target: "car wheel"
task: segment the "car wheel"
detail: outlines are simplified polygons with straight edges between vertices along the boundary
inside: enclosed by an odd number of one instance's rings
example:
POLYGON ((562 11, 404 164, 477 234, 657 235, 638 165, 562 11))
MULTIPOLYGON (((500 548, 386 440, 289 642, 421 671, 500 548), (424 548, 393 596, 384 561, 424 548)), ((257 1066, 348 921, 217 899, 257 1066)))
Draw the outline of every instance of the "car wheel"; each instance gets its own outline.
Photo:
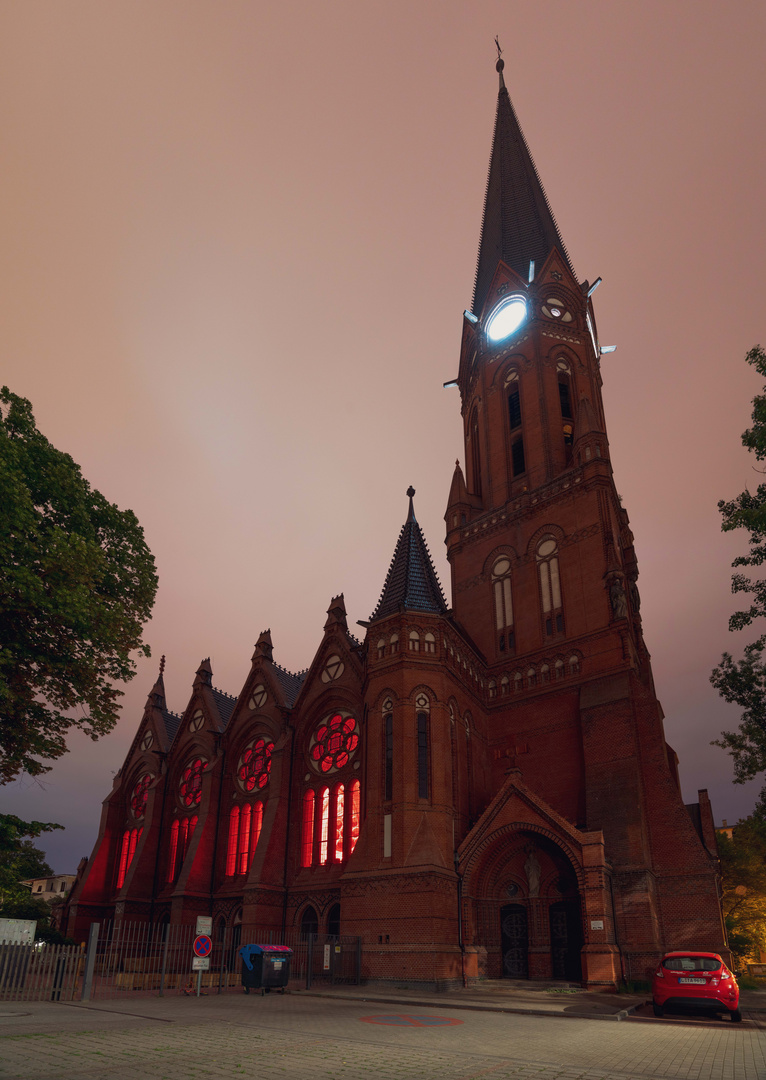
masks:
POLYGON ((664 1009, 660 1006, 653 1002, 653 1012, 655 1017, 662 1018, 664 1015, 664 1009))
POLYGON ((742 1014, 739 1009, 735 1009, 730 1012, 730 1018, 733 1023, 738 1023, 742 1021, 742 1014))

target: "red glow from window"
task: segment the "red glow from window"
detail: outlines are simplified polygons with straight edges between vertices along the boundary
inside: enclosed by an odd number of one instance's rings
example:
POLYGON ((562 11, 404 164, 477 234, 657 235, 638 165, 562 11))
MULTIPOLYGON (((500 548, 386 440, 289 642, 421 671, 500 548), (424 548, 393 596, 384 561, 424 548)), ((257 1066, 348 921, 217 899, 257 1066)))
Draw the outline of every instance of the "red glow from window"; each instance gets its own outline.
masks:
POLYGON ((234 806, 230 812, 229 829, 226 862, 226 876, 234 876, 236 869, 237 853, 240 811, 239 806, 234 806))
POLYGON ((326 773, 337 771, 346 765, 357 748, 359 741, 357 720, 353 717, 344 717, 339 713, 335 713, 328 723, 322 723, 314 734, 309 752, 310 759, 317 764, 321 772, 326 773))
POLYGON ((356 779, 350 786, 350 825, 349 848, 349 855, 353 852, 359 837, 360 821, 360 782, 356 779))
POLYGON ((252 809, 251 804, 245 804, 242 808, 239 837, 238 860, 238 874, 244 874, 247 872, 250 840, 250 833, 252 809))
POLYGON ((328 857, 329 810, 330 796, 329 788, 323 788, 320 794, 321 805, 320 814, 320 842, 319 859, 320 865, 325 865, 328 857))
POLYGON ((250 748, 246 749, 240 760, 238 771, 238 777, 242 785, 248 792, 262 789, 268 783, 271 766, 271 756, 274 744, 261 737, 256 740, 250 748))
POLYGON ((134 788, 131 797, 130 803, 133 816, 141 819, 144 815, 148 797, 148 789, 152 781, 152 776, 147 773, 139 779, 134 788))
POLYGON ((315 795, 313 790, 307 790, 304 796, 303 803, 302 850, 302 867, 311 867, 313 858, 314 805, 315 801, 315 795))
POLYGON ((175 875, 175 868, 177 853, 179 833, 179 822, 176 818, 172 823, 171 830, 169 855, 166 878, 167 882, 173 882, 175 875))
POLYGON ((251 852, 254 856, 257 846, 262 828, 263 816, 263 803, 257 802, 253 809, 252 839, 251 848, 251 852))
POLYGON ((138 838, 138 829, 133 829, 130 834, 130 840, 127 861, 127 868, 131 865, 134 857, 138 838))
POLYGON ((202 775, 207 768, 208 762, 201 758, 194 758, 184 770, 179 784, 181 799, 185 806, 190 807, 198 805, 201 800, 202 786, 202 775))
POLYGON ((127 829, 123 834, 121 844, 116 885, 118 890, 122 888, 124 881, 127 868, 128 853, 130 840, 130 833, 127 829))
POLYGON ((344 855, 343 845, 344 835, 344 787, 341 783, 335 790, 334 839, 334 857, 336 861, 342 862, 344 855))

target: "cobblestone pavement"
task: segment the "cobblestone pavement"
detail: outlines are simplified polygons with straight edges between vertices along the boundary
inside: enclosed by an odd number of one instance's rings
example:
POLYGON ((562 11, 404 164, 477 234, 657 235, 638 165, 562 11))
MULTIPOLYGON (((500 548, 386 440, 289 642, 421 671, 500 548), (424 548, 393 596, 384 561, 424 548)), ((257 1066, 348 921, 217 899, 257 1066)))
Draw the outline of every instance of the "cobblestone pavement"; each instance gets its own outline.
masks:
POLYGON ((0 1006, 0 1077, 7 1080, 222 1080, 241 1076, 257 1080, 357 1080, 552 1080, 763 1080, 766 1075, 766 1032, 748 1024, 619 1023, 460 1011, 448 1007, 410 1008, 294 996, 261 998, 155 999, 85 1008, 58 1005, 0 1006), (440 1028, 388 1026, 363 1022, 363 1018, 399 1013, 420 1017, 440 1016, 461 1022, 440 1028))

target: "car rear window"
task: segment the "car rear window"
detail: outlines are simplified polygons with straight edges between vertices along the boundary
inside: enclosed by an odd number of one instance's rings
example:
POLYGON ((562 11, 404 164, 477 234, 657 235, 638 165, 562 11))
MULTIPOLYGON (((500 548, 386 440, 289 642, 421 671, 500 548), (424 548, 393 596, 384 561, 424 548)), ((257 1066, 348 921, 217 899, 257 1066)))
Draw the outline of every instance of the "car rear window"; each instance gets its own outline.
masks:
POLYGON ((662 965, 666 970, 675 971, 683 971, 687 972, 696 971, 710 972, 718 970, 721 966, 720 961, 714 958, 709 957, 691 956, 678 956, 666 958, 662 961, 662 965))

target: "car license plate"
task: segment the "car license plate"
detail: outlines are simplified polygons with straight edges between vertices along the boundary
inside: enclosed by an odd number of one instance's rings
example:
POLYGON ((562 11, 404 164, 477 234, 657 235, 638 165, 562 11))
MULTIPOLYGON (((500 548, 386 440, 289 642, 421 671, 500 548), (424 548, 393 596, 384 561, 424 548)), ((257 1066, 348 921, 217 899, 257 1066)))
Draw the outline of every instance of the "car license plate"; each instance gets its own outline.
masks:
POLYGON ((679 984, 687 984, 706 985, 706 980, 703 978, 689 978, 679 977, 679 984))

